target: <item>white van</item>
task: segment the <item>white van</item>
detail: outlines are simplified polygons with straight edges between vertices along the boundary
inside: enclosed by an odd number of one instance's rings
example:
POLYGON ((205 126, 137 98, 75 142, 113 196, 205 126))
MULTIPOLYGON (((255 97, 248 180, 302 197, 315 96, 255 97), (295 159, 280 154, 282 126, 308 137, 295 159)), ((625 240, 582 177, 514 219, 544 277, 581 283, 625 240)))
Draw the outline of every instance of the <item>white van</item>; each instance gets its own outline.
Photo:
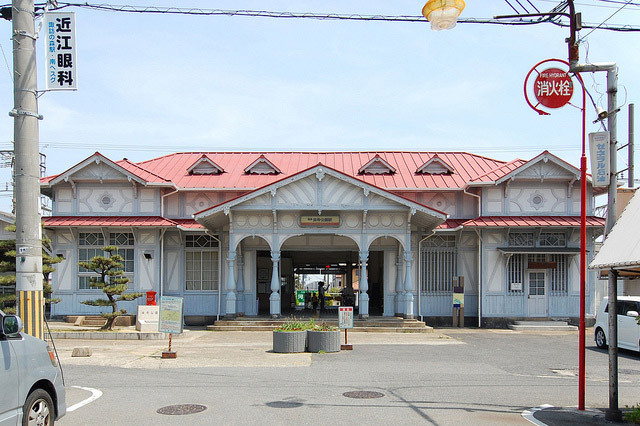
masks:
POLYGON ((22 333, 23 324, 19 317, 12 315, 6 315, 0 309, 0 351, 2 358, 0 369, 0 426, 11 425, 54 425, 54 421, 63 416, 66 412, 65 392, 62 380, 62 374, 53 351, 44 340, 22 333))
MULTIPOLYGON (((637 320, 640 310, 640 297, 636 296, 619 296, 616 303, 617 313, 618 335, 618 347, 640 352, 640 325, 637 320)), ((606 348, 609 340, 608 333, 608 298, 604 298, 598 310, 594 327, 594 337, 596 344, 599 348, 606 348)))

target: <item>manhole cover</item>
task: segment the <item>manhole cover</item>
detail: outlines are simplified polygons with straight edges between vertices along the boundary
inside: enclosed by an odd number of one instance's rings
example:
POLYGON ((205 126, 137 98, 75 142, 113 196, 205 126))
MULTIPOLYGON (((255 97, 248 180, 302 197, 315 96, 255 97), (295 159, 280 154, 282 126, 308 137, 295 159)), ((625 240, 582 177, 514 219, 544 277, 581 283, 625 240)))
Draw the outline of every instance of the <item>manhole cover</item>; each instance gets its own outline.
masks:
POLYGON ((622 374, 633 375, 640 375, 640 371, 636 370, 626 369, 619 369, 618 372, 622 374))
POLYGON ((267 406, 273 408, 296 408, 300 407, 304 404, 300 402, 288 401, 273 401, 275 402, 270 402, 266 403, 267 406))
POLYGON ((384 397, 384 394, 379 392, 371 391, 349 391, 344 393, 343 392, 343 396, 350 398, 361 399, 368 399, 379 398, 384 397))
POLYGON ((157 410, 157 413, 167 415, 183 415, 196 413, 201 412, 207 409, 207 407, 202 405, 192 404, 182 404, 178 405, 165 406, 157 410))

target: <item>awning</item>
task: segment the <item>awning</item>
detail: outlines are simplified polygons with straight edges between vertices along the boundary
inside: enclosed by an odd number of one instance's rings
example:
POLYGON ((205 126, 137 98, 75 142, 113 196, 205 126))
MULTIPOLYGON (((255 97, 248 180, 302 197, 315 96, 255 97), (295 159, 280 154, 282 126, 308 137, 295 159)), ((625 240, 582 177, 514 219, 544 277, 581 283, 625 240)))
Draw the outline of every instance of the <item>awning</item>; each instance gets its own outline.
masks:
POLYGON ((505 254, 576 254, 580 253, 580 247, 499 247, 496 249, 505 254))
POLYGON ((612 270, 624 271, 626 277, 635 274, 640 276, 640 226, 638 226, 638 219, 640 216, 640 192, 636 192, 627 205, 606 239, 601 248, 589 266, 590 269, 612 270))

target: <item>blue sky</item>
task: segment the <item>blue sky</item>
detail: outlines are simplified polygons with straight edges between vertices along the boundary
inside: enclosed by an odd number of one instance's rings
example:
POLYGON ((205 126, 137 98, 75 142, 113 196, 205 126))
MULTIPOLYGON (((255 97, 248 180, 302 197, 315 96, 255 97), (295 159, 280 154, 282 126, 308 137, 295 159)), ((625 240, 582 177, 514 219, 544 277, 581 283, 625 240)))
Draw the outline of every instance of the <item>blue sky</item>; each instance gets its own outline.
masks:
MULTIPOLYGON (((255 150, 414 150, 467 151, 503 160, 528 159, 547 149, 576 166, 580 163, 580 110, 571 107, 555 110, 551 116, 540 117, 527 106, 523 94, 524 77, 537 62, 549 58, 566 59, 568 29, 546 24, 519 27, 463 23, 448 31, 432 32, 428 23, 332 21, 235 17, 209 17, 98 12, 85 9, 65 9, 77 12, 78 92, 47 92, 39 99, 41 152, 47 155, 47 174, 60 173, 98 150, 114 161, 125 157, 136 162, 177 151, 255 150)), ((419 15, 425 0, 344 0, 176 1, 136 1, 140 5, 306 12, 323 12, 394 15, 419 15)), ((640 89, 640 57, 637 53, 640 33, 622 33, 598 30, 590 34, 580 48, 581 62, 616 62, 619 66, 619 141, 627 143, 627 104, 635 100, 640 89)), ((505 1, 467 1, 464 18, 485 18, 513 12, 505 1)), ((595 0, 577 0, 584 22, 602 22, 620 6, 595 0)), ((606 74, 583 74, 588 89, 599 105, 606 106, 606 74)), ((0 71, 0 110, 9 111, 13 106, 10 70, 0 71)), ((640 25, 640 5, 629 5, 607 22, 640 25)), ((0 149, 11 149, 14 121, 6 114, 0 116, 0 149)), ((2 20, 0 44, 11 67, 10 22, 2 20)), ((38 41, 39 87, 44 89, 42 40, 38 41)), ((588 132, 599 130, 592 107, 587 108, 588 132)), ((531 0, 541 10, 551 10, 559 1, 531 0)), ((10 197, 0 192, 0 210, 10 210, 10 197)), ((8 169, 0 169, 0 191, 10 179, 8 169)), ((626 155, 619 156, 619 167, 626 167, 626 155)), ((581 104, 580 94, 574 95, 573 103, 581 104)))

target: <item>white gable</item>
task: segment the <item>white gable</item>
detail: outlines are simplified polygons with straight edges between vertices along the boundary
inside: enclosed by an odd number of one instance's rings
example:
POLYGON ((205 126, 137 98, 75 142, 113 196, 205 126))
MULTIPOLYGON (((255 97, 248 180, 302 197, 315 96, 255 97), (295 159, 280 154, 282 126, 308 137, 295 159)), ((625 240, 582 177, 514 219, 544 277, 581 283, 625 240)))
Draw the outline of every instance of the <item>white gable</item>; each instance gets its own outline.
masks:
POLYGON ((245 173, 250 174, 279 174, 282 172, 278 168, 265 157, 261 156, 245 169, 245 173))
POLYGON ((386 161, 378 156, 376 156, 360 168, 359 173, 364 174, 392 174, 396 172, 395 168, 394 168, 386 161))
POLYGON ((448 164, 438 157, 434 156, 420 167, 417 171, 417 173, 426 174, 451 174, 455 171, 448 164))
POLYGON ((198 175, 208 175, 219 174, 225 171, 209 158, 204 155, 198 160, 187 170, 189 174, 198 175))

